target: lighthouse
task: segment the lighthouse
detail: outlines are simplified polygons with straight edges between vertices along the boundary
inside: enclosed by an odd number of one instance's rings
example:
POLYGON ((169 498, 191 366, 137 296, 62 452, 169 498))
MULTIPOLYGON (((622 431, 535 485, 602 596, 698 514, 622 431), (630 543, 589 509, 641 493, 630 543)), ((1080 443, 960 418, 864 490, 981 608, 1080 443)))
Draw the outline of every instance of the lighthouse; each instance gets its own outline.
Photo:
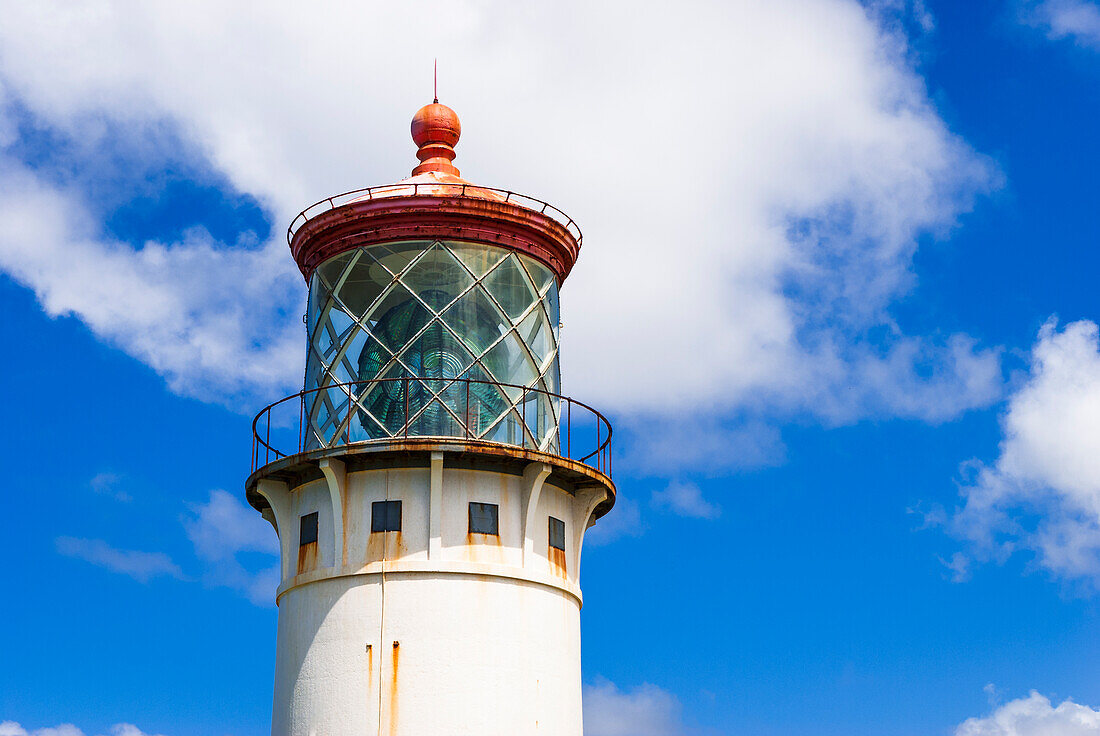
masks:
POLYGON ((278 533, 281 559, 272 736, 433 736, 447 734, 581 736, 580 569, 584 532, 614 505, 610 424, 595 408, 561 395, 559 291, 579 255, 583 236, 574 221, 555 207, 532 197, 467 182, 453 163, 461 129, 455 112, 437 101, 418 110, 411 123, 418 162, 408 179, 324 199, 299 214, 288 231, 289 248, 308 286, 304 390, 264 408, 253 421, 253 463, 245 495, 278 533))

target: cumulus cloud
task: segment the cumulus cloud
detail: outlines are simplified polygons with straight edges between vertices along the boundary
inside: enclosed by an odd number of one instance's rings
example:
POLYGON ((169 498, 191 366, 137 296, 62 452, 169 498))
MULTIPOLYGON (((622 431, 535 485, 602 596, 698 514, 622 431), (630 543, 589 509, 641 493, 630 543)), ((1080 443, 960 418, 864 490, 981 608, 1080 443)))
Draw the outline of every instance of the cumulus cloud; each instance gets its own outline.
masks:
POLYGON ((239 591, 257 605, 272 605, 279 578, 278 564, 257 571, 241 562, 241 552, 256 552, 277 556, 279 552, 278 539, 271 527, 260 515, 224 490, 214 490, 206 503, 193 506, 190 514, 184 521, 186 532, 194 547, 196 556, 206 564, 205 579, 211 584, 229 587, 239 591))
MULTIPOLYGON (((71 724, 63 724, 58 726, 29 730, 22 727, 19 723, 12 721, 0 722, 0 736, 84 736, 84 731, 71 724)), ((132 724, 121 723, 113 726, 109 729, 109 736, 151 736, 132 724)))
POLYGON ((675 736, 686 732, 681 719, 681 704, 674 695, 654 685, 644 684, 627 691, 620 690, 615 684, 605 679, 601 679, 583 688, 583 704, 584 733, 588 736, 675 736))
POLYGON ((1015 700, 1001 706, 984 718, 970 718, 955 729, 955 736, 1100 736, 1100 711, 1067 699, 1054 708, 1050 700, 1033 690, 1028 697, 1015 700))
POLYGON ((949 563, 959 577, 966 574, 972 557, 1003 559, 1019 548, 1034 551, 1040 564, 1058 576, 1100 581, 1100 329, 1091 321, 1073 322, 1060 329, 1053 319, 1042 327, 1030 356, 1030 371, 1025 382, 1010 397, 1002 422, 1003 437, 998 458, 990 464, 974 460, 963 467, 970 481, 963 486, 964 503, 946 523, 953 532, 970 543, 967 551, 956 554, 949 563))
POLYGON ((656 508, 669 510, 674 513, 681 516, 706 519, 714 519, 720 515, 720 507, 706 500, 698 486, 693 483, 674 481, 663 490, 654 491, 651 497, 651 503, 656 508))
POLYGON ((1025 22, 1043 29, 1050 39, 1071 39, 1079 45, 1100 49, 1100 6, 1089 0, 1042 0, 1036 3, 1029 3, 1024 6, 1023 17, 1025 22))
POLYGON ((89 199, 93 181, 41 177, 13 147, 0 171, 5 232, 0 234, 0 267, 35 291, 47 313, 77 315, 98 335, 157 369, 176 391, 223 400, 288 391, 301 378, 301 290, 279 231, 299 207, 334 192, 400 178, 413 162, 411 144, 401 146, 410 115, 428 96, 432 55, 441 57, 441 94, 464 118, 459 164, 474 181, 529 190, 560 204, 581 222, 587 238, 580 264, 563 291, 563 368, 567 389, 621 413, 633 427, 690 412, 704 419, 744 412, 809 412, 838 423, 877 413, 941 421, 996 399, 1000 379, 997 355, 958 335, 936 340, 902 334, 889 319, 890 305, 915 285, 910 263, 920 235, 945 235, 976 195, 997 184, 992 167, 946 128, 909 58, 906 40, 882 16, 910 6, 922 26, 931 22, 920 3, 879 3, 873 12, 856 0, 784 0, 653 5, 643 14, 624 2, 555 4, 436 2, 414 10, 400 4, 329 3, 324 11, 291 2, 239 8, 213 2, 130 5, 47 1, 5 4, 0 36, 0 82, 34 124, 76 141, 104 126, 125 133, 168 120, 186 145, 234 191, 255 197, 276 224, 271 242, 218 241, 198 227, 178 239, 134 244, 105 236, 89 199), (327 38, 303 53, 300 38, 327 38), (423 70, 421 88, 409 75, 423 70))
POLYGON ((128 576, 140 582, 145 583, 154 578, 163 576, 184 579, 184 574, 177 564, 167 555, 162 552, 152 552, 118 549, 111 546, 103 540, 66 537, 59 537, 55 541, 58 552, 64 555, 84 560, 90 563, 128 576))
POLYGON ((181 241, 172 243, 146 242, 139 248, 100 236, 100 227, 78 195, 61 190, 27 168, 0 157, 0 217, 6 224, 0 239, 0 269, 35 291, 44 310, 52 316, 76 315, 101 338, 137 357, 165 376, 174 391, 229 402, 255 390, 286 389, 288 372, 299 360, 301 339, 288 312, 295 304, 293 266, 282 249, 272 244, 258 249, 243 241, 232 247, 214 241, 200 226, 189 231, 181 241))

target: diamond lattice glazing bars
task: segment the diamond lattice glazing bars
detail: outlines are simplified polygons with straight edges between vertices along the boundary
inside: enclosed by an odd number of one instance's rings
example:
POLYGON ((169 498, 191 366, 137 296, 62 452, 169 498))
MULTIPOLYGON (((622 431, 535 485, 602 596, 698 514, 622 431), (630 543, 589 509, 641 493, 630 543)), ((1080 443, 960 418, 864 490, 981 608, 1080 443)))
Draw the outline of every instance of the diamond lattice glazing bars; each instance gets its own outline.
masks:
POLYGON ((310 284, 306 389, 324 389, 307 395, 304 405, 307 449, 404 436, 466 437, 557 451, 559 410, 558 327, 558 286, 552 272, 531 258, 492 246, 452 241, 409 241, 361 248, 337 255, 315 271, 310 284))

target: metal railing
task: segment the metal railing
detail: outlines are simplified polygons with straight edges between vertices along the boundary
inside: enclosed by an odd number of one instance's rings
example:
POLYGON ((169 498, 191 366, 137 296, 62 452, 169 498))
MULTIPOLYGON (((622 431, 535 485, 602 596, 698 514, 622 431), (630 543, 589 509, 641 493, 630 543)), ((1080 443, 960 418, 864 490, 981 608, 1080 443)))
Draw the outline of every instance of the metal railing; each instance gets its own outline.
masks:
POLYGON ((580 228, 573 219, 556 207, 542 200, 508 190, 471 184, 454 184, 431 182, 420 183, 400 183, 363 188, 335 195, 321 200, 306 208, 293 219, 287 231, 287 243, 291 244, 294 234, 300 226, 316 215, 350 203, 354 200, 381 198, 388 192, 391 197, 395 191, 412 189, 412 196, 466 196, 467 191, 476 192, 481 191, 504 195, 504 202, 512 202, 547 215, 561 224, 575 239, 579 248, 583 238, 580 228))
POLYGON ((257 414, 252 423, 252 472, 271 462, 311 450, 344 446, 379 445, 424 438, 447 440, 464 439, 538 450, 583 463, 610 477, 612 468, 611 424, 599 411, 583 403, 555 393, 520 385, 464 378, 419 378, 407 376, 329 385, 306 390, 269 404, 257 414), (377 387, 397 389, 402 406, 401 423, 388 429, 371 415, 366 415, 366 402, 377 387), (481 405, 471 415, 471 387, 491 387, 500 392, 500 397, 517 396, 501 414, 482 426, 480 407, 484 405, 475 389, 474 398, 481 405), (438 434, 425 432, 420 422, 434 404, 446 411, 446 418, 455 431, 438 434), (340 405, 326 411, 327 417, 321 424, 334 427, 330 437, 317 432, 318 402, 332 392, 340 398, 340 405), (486 439, 505 422, 512 422, 522 436, 519 442, 486 439), (546 424, 547 430, 538 439, 528 419, 533 419, 536 428, 546 424), (358 438, 367 429, 384 432, 385 436, 358 438), (532 416, 527 407, 533 396, 535 405, 532 416), (360 422, 358 434, 352 431, 356 419, 360 422), (414 400, 410 398, 412 392, 425 394, 414 400), (552 406, 550 417, 546 416, 545 406, 552 406), (372 423, 368 425, 363 416, 369 416, 372 423), (464 393, 464 401, 457 400, 464 393))

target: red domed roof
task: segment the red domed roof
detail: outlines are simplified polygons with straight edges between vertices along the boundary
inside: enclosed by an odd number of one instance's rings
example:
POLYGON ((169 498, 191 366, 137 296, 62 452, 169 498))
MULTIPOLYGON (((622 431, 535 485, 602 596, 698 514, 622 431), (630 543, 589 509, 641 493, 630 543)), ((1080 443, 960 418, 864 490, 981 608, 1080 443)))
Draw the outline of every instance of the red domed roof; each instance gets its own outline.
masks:
POLYGON ((397 183, 350 192, 323 200, 300 213, 288 230, 288 243, 306 280, 319 264, 340 252, 360 246, 403 239, 446 238, 486 243, 522 252, 546 264, 563 282, 578 256, 582 233, 571 218, 547 203, 509 191, 475 185, 462 178, 452 162, 462 129, 457 114, 450 108, 435 101, 417 111, 412 120, 411 131, 419 162, 411 176, 397 183))

